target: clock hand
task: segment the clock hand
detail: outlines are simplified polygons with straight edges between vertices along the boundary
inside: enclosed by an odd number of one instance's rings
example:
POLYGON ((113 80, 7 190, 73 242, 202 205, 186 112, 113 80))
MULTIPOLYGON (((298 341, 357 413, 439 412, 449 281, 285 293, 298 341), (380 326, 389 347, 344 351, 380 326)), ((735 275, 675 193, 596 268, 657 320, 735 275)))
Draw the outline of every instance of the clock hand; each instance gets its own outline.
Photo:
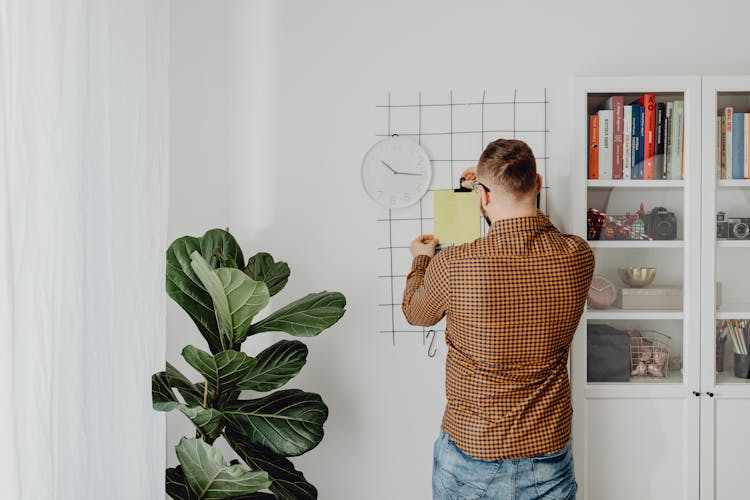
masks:
POLYGON ((393 174, 397 175, 400 173, 396 171, 391 167, 384 161, 381 160, 381 163, 390 170, 393 174))
POLYGON ((419 173, 401 172, 395 172, 399 175, 404 175, 417 176, 421 176, 423 175, 419 173))

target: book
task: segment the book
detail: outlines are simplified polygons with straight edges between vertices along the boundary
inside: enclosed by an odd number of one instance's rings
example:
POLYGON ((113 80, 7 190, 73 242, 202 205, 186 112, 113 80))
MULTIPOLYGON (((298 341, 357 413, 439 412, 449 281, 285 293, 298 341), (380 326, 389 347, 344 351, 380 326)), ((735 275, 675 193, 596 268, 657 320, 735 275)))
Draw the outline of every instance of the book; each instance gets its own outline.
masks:
POLYGON ((623 118, 624 96, 612 96, 608 98, 605 104, 606 109, 613 111, 612 128, 612 155, 613 159, 612 174, 612 179, 623 179, 623 118))
POLYGON ((642 179, 650 180, 654 180, 654 169, 656 118, 656 96, 653 94, 645 94, 636 101, 644 108, 643 139, 642 138, 643 147, 643 154, 642 179))
POLYGON ((684 101, 676 100, 673 104, 673 115, 672 154, 672 161, 670 167, 669 179, 681 179, 683 176, 683 154, 684 122, 684 101))
POLYGON ((732 151, 733 147, 732 143, 733 131, 733 107, 724 107, 725 127, 725 152, 726 178, 732 178, 732 168, 733 164, 732 151))
POLYGON ((744 146, 743 169, 743 178, 746 179, 748 178, 748 150, 750 147, 749 140, 750 142, 750 113, 744 113, 744 146))
POLYGON ((589 118, 589 160, 588 179, 598 179, 598 150, 599 128, 598 123, 599 119, 598 115, 591 115, 589 118))
POLYGON ((630 173, 630 178, 634 180, 643 179, 640 174, 643 167, 643 138, 642 134, 643 126, 643 107, 639 104, 633 104, 633 134, 632 139, 633 143, 632 162, 630 173))
POLYGON ((631 180, 632 154, 632 105, 624 105, 623 110, 623 179, 631 180))
POLYGON ((654 160, 654 179, 664 179, 665 137, 666 115, 666 103, 662 102, 657 103, 656 116, 656 140, 654 160))
POLYGON ((719 156, 720 168, 720 179, 727 179, 726 166, 726 159, 727 155, 726 148, 726 119, 724 115, 720 115, 719 118, 719 133, 720 135, 719 140, 720 158, 719 156))
POLYGON ((613 153, 612 136, 613 132, 612 128, 613 110, 601 110, 597 112, 599 119, 599 133, 598 148, 599 156, 598 161, 599 179, 612 179, 613 160, 612 153, 613 153))
POLYGON ((664 164, 663 179, 669 179, 672 157, 672 139, 673 117, 673 102, 666 102, 666 114, 665 119, 666 123, 665 132, 665 147, 664 164))
POLYGON ((744 119, 745 113, 739 113, 735 111, 733 114, 733 135, 732 139, 733 143, 733 160, 732 164, 733 170, 733 178, 738 179, 744 178, 744 149, 745 145, 744 136, 745 136, 744 119))

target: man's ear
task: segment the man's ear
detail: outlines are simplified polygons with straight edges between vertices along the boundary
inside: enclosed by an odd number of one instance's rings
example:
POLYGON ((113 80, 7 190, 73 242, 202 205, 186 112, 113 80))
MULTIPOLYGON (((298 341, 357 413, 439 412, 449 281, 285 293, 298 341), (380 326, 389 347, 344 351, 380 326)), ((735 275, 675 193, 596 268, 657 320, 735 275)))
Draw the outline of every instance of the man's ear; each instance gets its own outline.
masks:
POLYGON ((482 188, 481 191, 481 197, 480 195, 481 200, 481 204, 484 208, 485 207, 490 204, 490 193, 486 191, 486 190, 482 188))
POLYGON ((543 179, 541 175, 542 174, 537 173, 537 193, 541 192, 541 191, 543 184, 543 179))

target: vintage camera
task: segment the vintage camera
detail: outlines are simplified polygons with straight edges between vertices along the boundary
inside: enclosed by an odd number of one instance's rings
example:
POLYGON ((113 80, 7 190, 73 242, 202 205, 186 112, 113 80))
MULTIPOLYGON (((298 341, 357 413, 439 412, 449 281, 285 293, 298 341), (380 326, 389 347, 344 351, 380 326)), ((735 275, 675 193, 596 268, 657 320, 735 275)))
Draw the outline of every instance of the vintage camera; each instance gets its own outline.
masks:
POLYGON ((645 232, 655 240, 675 240, 677 236, 677 222, 675 214, 662 207, 656 207, 643 217, 645 225, 645 232))
POLYGON ((750 218, 743 217, 741 218, 727 218, 727 239, 734 240, 750 240, 750 218))
POLYGON ((728 224, 726 216, 726 212, 721 211, 717 213, 717 226, 716 239, 728 239, 728 224))

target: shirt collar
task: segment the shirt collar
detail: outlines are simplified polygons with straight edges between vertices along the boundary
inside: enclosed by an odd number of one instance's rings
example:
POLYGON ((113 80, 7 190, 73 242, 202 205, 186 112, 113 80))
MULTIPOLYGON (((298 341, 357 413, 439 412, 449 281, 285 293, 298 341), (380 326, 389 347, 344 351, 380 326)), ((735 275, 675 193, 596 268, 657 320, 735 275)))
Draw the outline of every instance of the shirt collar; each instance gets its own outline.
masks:
POLYGON ((514 218, 497 220, 492 225, 488 234, 500 234, 516 232, 532 232, 545 230, 551 226, 551 222, 538 208, 535 216, 518 217, 514 218))

